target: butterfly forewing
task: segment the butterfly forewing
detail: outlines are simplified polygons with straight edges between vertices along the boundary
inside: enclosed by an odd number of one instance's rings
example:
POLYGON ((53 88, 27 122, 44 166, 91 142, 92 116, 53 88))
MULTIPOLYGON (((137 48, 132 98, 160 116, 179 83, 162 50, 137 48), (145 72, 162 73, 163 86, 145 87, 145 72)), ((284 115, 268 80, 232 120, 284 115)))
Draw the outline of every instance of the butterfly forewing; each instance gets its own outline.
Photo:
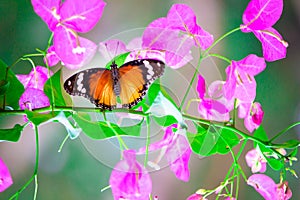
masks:
POLYGON ((141 60, 136 60, 126 63, 119 68, 120 80, 121 89, 120 98, 122 102, 122 107, 126 108, 130 108, 134 106, 139 102, 140 102, 145 95, 147 91, 148 87, 152 82, 163 74, 164 70, 164 63, 158 60, 148 59, 143 59, 141 60))

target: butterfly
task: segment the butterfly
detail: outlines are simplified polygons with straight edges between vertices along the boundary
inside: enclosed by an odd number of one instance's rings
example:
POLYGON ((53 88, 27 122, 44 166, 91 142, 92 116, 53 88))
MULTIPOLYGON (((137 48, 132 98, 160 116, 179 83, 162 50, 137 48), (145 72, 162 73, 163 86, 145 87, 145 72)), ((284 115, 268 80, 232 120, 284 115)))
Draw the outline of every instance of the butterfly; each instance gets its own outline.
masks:
POLYGON ((78 72, 67 79, 64 83, 64 88, 67 93, 74 96, 82 96, 90 100, 94 104, 104 110, 111 110, 117 108, 117 99, 119 98, 121 102, 121 107, 129 109, 138 104, 143 98, 152 82, 163 74, 165 65, 162 61, 153 59, 138 59, 126 63, 118 68, 117 64, 114 62, 110 65, 110 69, 98 68, 93 68, 78 72))

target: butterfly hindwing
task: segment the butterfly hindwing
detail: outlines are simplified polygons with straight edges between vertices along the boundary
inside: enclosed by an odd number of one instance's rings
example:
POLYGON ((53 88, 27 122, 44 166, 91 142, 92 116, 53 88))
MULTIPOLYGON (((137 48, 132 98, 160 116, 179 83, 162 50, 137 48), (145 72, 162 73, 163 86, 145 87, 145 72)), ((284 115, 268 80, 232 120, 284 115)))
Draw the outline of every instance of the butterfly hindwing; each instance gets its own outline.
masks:
POLYGON ((140 60, 136 60, 126 63, 119 68, 119 74, 120 78, 119 80, 121 89, 120 98, 122 103, 122 107, 126 108, 130 108, 134 106, 139 102, 140 102, 145 95, 147 91, 150 84, 156 79, 160 77, 163 73, 165 64, 159 60, 149 59, 142 59, 140 60))

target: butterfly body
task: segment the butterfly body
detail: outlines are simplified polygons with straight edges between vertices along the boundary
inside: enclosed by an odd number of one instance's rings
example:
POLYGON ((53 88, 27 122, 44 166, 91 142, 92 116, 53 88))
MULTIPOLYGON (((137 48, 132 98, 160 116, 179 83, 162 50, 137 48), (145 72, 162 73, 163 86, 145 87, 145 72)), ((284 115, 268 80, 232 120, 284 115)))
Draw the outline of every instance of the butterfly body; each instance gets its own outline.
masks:
POLYGON ((143 99, 148 89, 149 85, 163 74, 165 65, 162 61, 151 59, 142 59, 138 60, 134 60, 126 63, 119 67, 113 62, 110 67, 110 69, 96 68, 89 69, 76 73, 65 81, 64 88, 68 94, 76 96, 82 96, 88 99, 98 107, 104 110, 110 110, 114 109, 118 106, 117 99, 118 97, 120 99, 122 108, 130 108, 134 106, 143 99))

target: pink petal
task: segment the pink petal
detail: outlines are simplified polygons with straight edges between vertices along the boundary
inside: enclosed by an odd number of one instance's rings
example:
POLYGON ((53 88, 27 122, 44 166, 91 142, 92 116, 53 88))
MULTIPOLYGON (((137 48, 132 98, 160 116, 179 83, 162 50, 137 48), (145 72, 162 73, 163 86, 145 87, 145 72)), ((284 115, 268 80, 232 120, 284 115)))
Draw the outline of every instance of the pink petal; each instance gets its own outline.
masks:
POLYGON ((170 27, 173 29, 178 29, 184 31, 188 33, 192 33, 193 30, 196 25, 196 17, 192 9, 188 6, 184 4, 174 4, 170 9, 167 16, 168 24, 172 26, 170 27))
POLYGON ((204 200, 202 196, 199 194, 195 194, 197 193, 191 195, 185 200, 204 200))
POLYGON ((224 84, 223 89, 224 97, 228 100, 230 101, 233 97, 235 93, 236 85, 236 79, 235 74, 234 74, 236 69, 236 65, 232 65, 231 63, 231 65, 227 67, 225 71, 226 71, 227 78, 225 83, 224 84))
POLYGON ((60 11, 61 13, 62 19, 62 23, 72 29, 79 32, 87 32, 89 31, 94 27, 101 17, 105 6, 107 4, 102 0, 91 0, 87 1, 79 0, 66 0, 63 4, 60 11))
POLYGON ((27 88, 21 96, 19 100, 20 109, 23 110, 26 108, 31 110, 32 109, 46 107, 50 105, 49 99, 48 98, 44 93, 43 91, 38 89, 32 88, 27 88))
POLYGON ((240 118, 244 118, 248 116, 249 115, 252 104, 252 102, 243 102, 239 104, 238 109, 238 117, 240 118))
POLYGON ((90 61, 93 57, 96 51, 97 45, 90 41, 90 40, 77 36, 77 35, 74 31, 63 26, 58 26, 60 27, 57 27, 54 33, 54 45, 56 53, 64 64, 71 69, 75 69, 80 67, 84 65, 90 61))
POLYGON ((109 61, 115 57, 116 56, 129 51, 126 47, 125 43, 124 43, 120 40, 114 39, 109 41, 101 42, 99 44, 99 49, 98 49, 102 56, 108 61, 109 61))
POLYGON ((199 103, 198 110, 200 114, 201 117, 208 120, 221 121, 228 121, 229 119, 229 111, 226 107, 225 105, 220 102, 219 101, 208 98, 205 98, 199 103))
POLYGON ((235 98, 236 98, 242 101, 246 102, 250 102, 254 101, 254 100, 256 96, 256 82, 254 78, 255 77, 248 76, 244 73, 239 73, 240 77, 242 77, 242 82, 238 82, 235 92, 235 98))
POLYGON ((13 181, 8 168, 2 159, 0 157, 0 192, 2 192, 6 190, 8 188, 13 184, 13 181))
POLYGON ((243 23, 249 28, 253 30, 261 30, 272 26, 277 22, 280 17, 282 13, 283 7, 283 0, 251 0, 248 5, 243 14, 243 23))
POLYGON ((181 180, 186 182, 189 180, 190 174, 188 166, 189 161, 191 153, 191 150, 188 142, 184 135, 176 134, 175 137, 177 138, 174 138, 172 143, 168 146, 166 153, 166 157, 170 166, 170 168, 174 173, 177 178, 181 180))
POLYGON ((186 55, 190 54, 190 50, 193 45, 193 41, 192 38, 186 35, 182 36, 171 40, 170 39, 166 49, 167 50, 166 53, 165 57, 167 65, 173 68, 179 63, 186 57, 186 55))
POLYGON ((47 61, 48 66, 55 66, 60 60, 60 59, 57 55, 55 51, 55 49, 53 45, 48 48, 46 56, 44 61, 46 64, 46 59, 47 61))
MULTIPOLYGON (((49 79, 48 69, 44 67, 40 66, 36 66, 34 70, 34 67, 31 72, 27 75, 16 75, 20 82, 24 85, 25 89, 28 88, 33 88, 41 90, 43 90, 45 82, 49 79)), ((50 72, 50 76, 51 75, 54 73, 50 72)))
POLYGON ((266 170, 266 161, 265 161, 263 156, 258 150, 254 149, 248 151, 245 157, 245 159, 247 164, 251 169, 252 173, 258 173, 256 172, 264 173, 266 170))
POLYGON ((274 28, 271 27, 264 30, 258 31, 253 31, 253 32, 255 35, 260 41, 262 43, 263 55, 266 60, 270 62, 285 58, 286 56, 286 48, 288 47, 288 43, 283 40, 282 37, 274 28))
POLYGON ((223 92, 222 88, 223 88, 224 81, 223 81, 218 80, 213 82, 209 85, 208 89, 207 94, 208 92, 208 96, 214 98, 212 99, 222 98, 223 96, 223 92))
POLYGON ((60 7, 61 0, 31 0, 31 2, 35 12, 45 21, 51 31, 54 31, 56 26, 58 23, 60 19, 60 14, 59 16, 60 10, 59 11, 60 7))
POLYGON ((251 113, 252 111, 252 120, 255 124, 260 125, 262 122, 264 114, 264 110, 263 112, 262 107, 260 103, 256 102, 254 104, 253 102, 251 113))
POLYGON ((208 32, 204 30, 199 26, 196 26, 193 31, 193 35, 195 38, 195 45, 200 47, 204 50, 205 50, 212 45, 213 41, 214 41, 213 36, 214 35, 212 35, 208 32))
POLYGON ((262 174, 252 174, 248 179, 247 184, 253 187, 254 187, 255 190, 267 200, 272 200, 277 199, 277 193, 276 191, 277 187, 275 183, 271 178, 266 175, 262 174))
POLYGON ((142 37, 142 47, 146 49, 148 48, 153 49, 166 50, 168 44, 170 40, 175 40, 178 36, 178 31, 172 30, 168 28, 168 23, 167 18, 159 18, 149 24, 145 30, 142 37))
MULTIPOLYGON (((152 143, 148 146, 148 150, 149 152, 161 149, 166 146, 168 146, 172 143, 174 136, 173 128, 177 128, 177 124, 173 124, 165 129, 165 133, 163 139, 156 142, 152 143)), ((139 149, 138 154, 142 154, 145 153, 146 147, 143 147, 139 149)))
POLYGON ((206 85, 204 77, 200 75, 198 75, 198 78, 197 91, 200 98, 201 99, 203 99, 205 95, 206 91, 206 85))
POLYGON ((244 123, 245 126, 249 132, 252 132, 259 127, 262 122, 264 114, 263 110, 262 109, 260 104, 256 102, 251 105, 251 109, 248 114, 245 118, 244 123))
POLYGON ((264 58, 259 57, 253 54, 251 54, 249 55, 243 59, 235 62, 238 66, 239 69, 245 72, 250 75, 254 76, 258 74, 263 71, 266 67, 266 64, 264 58))
POLYGON ((288 186, 288 182, 284 181, 286 182, 280 183, 282 184, 277 184, 277 191, 278 199, 283 200, 287 200, 291 198, 292 196, 292 192, 290 188, 288 186))
POLYGON ((213 82, 209 85, 207 92, 208 96, 212 99, 216 100, 222 104, 227 108, 227 112, 229 112, 233 109, 234 105, 234 101, 233 97, 232 99, 228 101, 224 96, 224 92, 223 88, 225 83, 226 82, 218 80, 213 82))
POLYGON ((123 152, 124 158, 116 165, 111 174, 109 182, 112 190, 113 195, 115 200, 119 200, 121 198, 135 200, 148 200, 150 194, 152 190, 152 182, 150 177, 148 173, 144 167, 136 161, 135 154, 135 150, 127 150, 123 152))

